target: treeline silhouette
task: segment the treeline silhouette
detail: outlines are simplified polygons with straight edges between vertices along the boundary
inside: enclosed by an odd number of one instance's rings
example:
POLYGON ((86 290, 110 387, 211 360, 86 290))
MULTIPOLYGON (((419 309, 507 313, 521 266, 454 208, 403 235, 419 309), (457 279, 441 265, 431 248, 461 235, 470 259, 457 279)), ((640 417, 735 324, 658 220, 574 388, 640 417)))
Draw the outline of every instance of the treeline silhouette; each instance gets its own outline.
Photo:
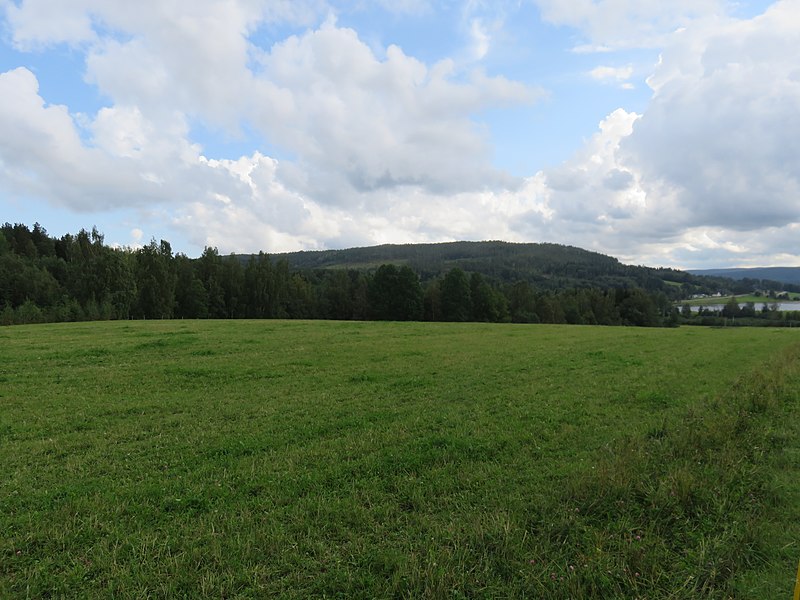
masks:
MULTIPOLYGON (((781 327, 795 327, 800 326, 800 310, 781 310, 779 302, 782 299, 766 296, 758 308, 755 302, 740 304, 736 298, 731 298, 721 307, 712 305, 707 307, 699 306, 696 312, 692 310, 689 304, 681 305, 680 324, 711 326, 758 326, 781 327)), ((713 302, 713 298, 708 300, 713 302)))
MULTIPOLYGON (((489 242, 494 251, 481 257, 479 243, 438 244, 405 247, 416 253, 415 259, 399 265, 392 263, 385 247, 355 250, 372 254, 357 268, 323 264, 301 265, 291 255, 220 256, 217 249, 208 247, 197 260, 172 251, 170 243, 163 240, 134 249, 107 246, 96 228, 53 238, 41 225, 4 224, 0 231, 0 324, 116 319, 246 318, 468 321, 660 326, 677 324, 679 317, 670 300, 680 293, 702 288, 703 279, 670 269, 671 283, 656 276, 658 270, 620 265, 615 259, 577 249, 552 245, 519 245, 489 242), (543 269, 507 251, 515 246, 536 246, 548 256, 543 269), (451 255, 443 259, 431 249, 438 247, 451 255), (518 262, 519 277, 514 277, 513 261, 518 262), (636 286, 639 277, 644 279, 645 286, 636 286)), ((298 253, 312 260, 320 258, 319 253, 298 253)))

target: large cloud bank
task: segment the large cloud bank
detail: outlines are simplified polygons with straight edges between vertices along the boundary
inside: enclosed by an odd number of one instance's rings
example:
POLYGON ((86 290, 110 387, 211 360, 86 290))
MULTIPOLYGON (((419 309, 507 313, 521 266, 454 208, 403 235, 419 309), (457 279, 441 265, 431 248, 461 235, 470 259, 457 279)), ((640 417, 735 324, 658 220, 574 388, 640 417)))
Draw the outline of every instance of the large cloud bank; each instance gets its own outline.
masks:
MULTIPOLYGON (((516 178, 493 165, 491 133, 476 117, 486 109, 534 105, 545 91, 482 70, 479 61, 466 65, 447 59, 427 64, 394 45, 378 49, 335 21, 332 7, 320 1, 200 0, 151 3, 148 9, 124 0, 28 0, 4 5, 12 44, 26 52, 66 43, 85 55, 85 79, 110 101, 94 114, 77 114, 42 97, 36 75, 22 66, 0 75, 0 191, 41 198, 77 211, 123 208, 159 212, 198 245, 218 245, 222 251, 281 250, 453 239, 549 240, 592 248, 635 262, 654 264, 800 264, 796 235, 800 225, 800 81, 800 3, 778 1, 765 14, 745 21, 726 16, 720 2, 639 3, 635 12, 627 1, 538 2, 543 19, 578 30, 582 50, 657 45, 663 52, 648 81, 653 96, 641 115, 620 109, 609 114, 569 161, 555 168, 516 178), (243 130, 255 131, 263 149, 244 156, 209 159, 193 134, 198 126, 235 139, 243 130), (297 34, 258 44, 259 34, 279 24, 295 26, 297 34)), ((433 9, 424 2, 406 2, 394 9, 415 13, 433 9)))

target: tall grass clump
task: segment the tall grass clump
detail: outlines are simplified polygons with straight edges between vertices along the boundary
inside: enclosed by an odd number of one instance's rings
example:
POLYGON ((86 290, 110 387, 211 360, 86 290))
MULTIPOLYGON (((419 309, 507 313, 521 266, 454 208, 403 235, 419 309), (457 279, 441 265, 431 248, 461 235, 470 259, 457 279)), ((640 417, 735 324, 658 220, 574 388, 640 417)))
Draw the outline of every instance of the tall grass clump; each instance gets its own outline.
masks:
POLYGON ((590 469, 567 479, 556 504, 549 505, 547 517, 531 525, 542 541, 532 562, 539 567, 542 597, 557 598, 788 598, 794 585, 794 567, 800 554, 797 543, 800 464, 795 459, 799 447, 797 418, 800 346, 794 344, 763 368, 741 376, 734 385, 711 401, 690 407, 682 419, 668 421, 644 434, 628 436, 606 447, 603 454, 590 469))

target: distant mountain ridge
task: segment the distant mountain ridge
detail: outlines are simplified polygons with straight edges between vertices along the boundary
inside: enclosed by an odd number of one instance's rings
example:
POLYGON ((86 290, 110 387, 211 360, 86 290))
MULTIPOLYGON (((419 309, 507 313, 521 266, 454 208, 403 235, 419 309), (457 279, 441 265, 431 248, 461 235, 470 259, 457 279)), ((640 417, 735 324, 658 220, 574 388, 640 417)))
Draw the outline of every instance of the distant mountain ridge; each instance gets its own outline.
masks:
POLYGON ((787 284, 800 285, 800 267, 758 267, 754 268, 736 268, 714 269, 694 269, 686 271, 692 274, 701 276, 722 277, 738 280, 747 279, 776 281, 787 284))

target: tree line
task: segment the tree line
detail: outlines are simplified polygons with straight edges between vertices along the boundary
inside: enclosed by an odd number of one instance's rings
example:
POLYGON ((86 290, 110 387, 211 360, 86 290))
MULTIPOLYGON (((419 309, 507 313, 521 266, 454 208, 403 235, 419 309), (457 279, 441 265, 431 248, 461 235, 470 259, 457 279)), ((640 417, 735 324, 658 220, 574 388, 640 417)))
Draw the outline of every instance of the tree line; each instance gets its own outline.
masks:
POLYGON ((713 309, 708 307, 698 306, 698 311, 693 311, 689 304, 682 304, 680 312, 680 323, 688 325, 717 326, 747 326, 796 327, 800 326, 800 311, 780 310, 778 299, 767 296, 761 306, 757 308, 755 302, 747 302, 740 306, 740 304, 735 297, 730 298, 720 309, 713 309))
POLYGON ((30 229, 26 225, 5 223, 0 229, 0 317, 1 324, 113 319, 248 318, 463 321, 657 326, 677 324, 678 315, 666 294, 635 288, 599 288, 543 289, 523 279, 509 283, 455 267, 438 276, 422 279, 409 265, 383 264, 372 270, 347 268, 291 270, 285 257, 276 259, 263 253, 247 257, 221 256, 216 248, 207 247, 197 260, 175 252, 164 239, 135 249, 108 246, 96 228, 53 238, 37 223, 30 229))

